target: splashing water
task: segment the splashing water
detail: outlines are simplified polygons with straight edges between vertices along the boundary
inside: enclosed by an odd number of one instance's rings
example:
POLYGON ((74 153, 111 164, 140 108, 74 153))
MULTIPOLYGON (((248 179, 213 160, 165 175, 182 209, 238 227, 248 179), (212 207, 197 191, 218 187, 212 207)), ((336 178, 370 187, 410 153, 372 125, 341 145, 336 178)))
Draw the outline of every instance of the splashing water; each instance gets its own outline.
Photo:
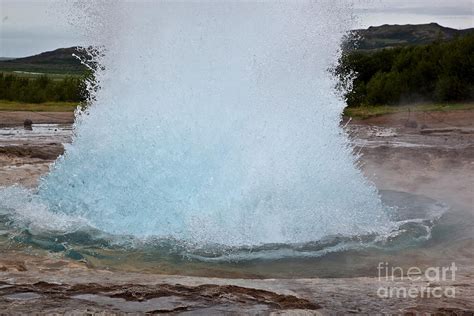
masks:
POLYGON ((104 53, 96 57, 102 68, 95 73, 100 86, 89 109, 78 114, 73 143, 42 180, 37 193, 22 193, 23 200, 13 201, 15 194, 3 192, 3 206, 19 210, 22 218, 34 208, 57 218, 52 222, 46 214, 29 220, 39 226, 42 217, 47 229, 66 230, 83 223, 110 234, 172 239, 196 245, 218 244, 228 246, 260 245, 275 243, 293 244, 317 241, 329 236, 353 236, 388 233, 394 228, 373 185, 366 181, 357 167, 346 135, 339 125, 344 104, 334 91, 335 82, 327 70, 336 62, 341 37, 351 26, 351 10, 341 1, 235 2, 91 2, 74 2, 76 22, 91 43, 102 48, 104 53))

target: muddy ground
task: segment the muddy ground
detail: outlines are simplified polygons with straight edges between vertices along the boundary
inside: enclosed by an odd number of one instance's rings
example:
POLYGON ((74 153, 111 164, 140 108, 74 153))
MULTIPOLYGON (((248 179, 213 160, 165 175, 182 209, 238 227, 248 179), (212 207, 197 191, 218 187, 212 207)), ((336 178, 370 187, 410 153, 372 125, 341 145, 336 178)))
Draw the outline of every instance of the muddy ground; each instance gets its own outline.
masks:
MULTIPOLYGON (((464 266, 454 280, 447 280, 438 285, 423 279, 415 282, 407 280, 381 281, 370 277, 326 279, 237 279, 207 278, 119 272, 95 269, 82 262, 68 260, 50 255, 28 254, 12 250, 0 253, 0 313, 30 313, 40 311, 44 313, 97 313, 110 314, 133 313, 187 313, 208 315, 225 313, 272 314, 276 315, 288 313, 303 315, 334 313, 403 313, 426 312, 444 314, 471 315, 474 311, 474 244, 463 244, 467 257, 473 257, 473 262, 464 266), (379 298, 376 291, 382 285, 388 287, 439 286, 456 288, 456 297, 379 298)), ((474 111, 438 112, 385 115, 365 120, 352 120, 343 122, 355 145, 355 151, 362 154, 360 161, 363 172, 379 189, 398 190, 427 196, 473 212, 474 194, 474 111)), ((69 142, 71 133, 70 124, 72 117, 69 113, 44 113, 40 115, 22 112, 0 112, 0 187, 17 183, 31 187, 37 185, 38 178, 48 170, 48 166, 63 152, 63 144, 69 142), (27 118, 41 125, 33 125, 33 131, 23 130, 22 123, 27 118)))

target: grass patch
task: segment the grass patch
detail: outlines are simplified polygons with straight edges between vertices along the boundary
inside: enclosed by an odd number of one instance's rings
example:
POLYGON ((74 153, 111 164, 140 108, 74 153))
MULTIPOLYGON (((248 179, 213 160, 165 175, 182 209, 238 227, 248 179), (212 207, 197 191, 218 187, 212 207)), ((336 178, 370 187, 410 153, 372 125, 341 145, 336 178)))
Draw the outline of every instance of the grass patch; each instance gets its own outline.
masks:
POLYGON ((58 81, 63 80, 66 78, 81 78, 84 76, 82 75, 64 73, 66 74, 56 73, 48 73, 34 72, 12 71, 4 71, 0 70, 0 73, 2 73, 5 75, 10 75, 10 74, 14 75, 18 77, 30 79, 36 79, 44 75, 55 81, 58 81))
POLYGON ((21 102, 0 100, 0 111, 23 111, 46 112, 73 112, 76 108, 78 106, 78 102, 56 102, 34 103, 27 103, 21 102))
POLYGON ((464 110, 474 110, 474 103, 454 103, 450 104, 417 104, 413 105, 393 106, 382 105, 380 106, 365 106, 346 108, 343 115, 356 118, 363 119, 386 114, 398 113, 411 111, 412 112, 424 112, 441 111, 464 110))

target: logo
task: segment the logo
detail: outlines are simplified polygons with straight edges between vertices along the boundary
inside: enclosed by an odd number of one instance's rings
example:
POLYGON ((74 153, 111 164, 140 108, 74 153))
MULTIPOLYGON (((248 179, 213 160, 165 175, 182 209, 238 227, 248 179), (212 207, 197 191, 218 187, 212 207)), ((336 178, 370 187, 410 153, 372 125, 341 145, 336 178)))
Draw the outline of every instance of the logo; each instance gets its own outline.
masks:
POLYGON ((455 287, 449 286, 442 286, 438 283, 448 281, 455 281, 457 268, 455 262, 452 262, 451 265, 444 267, 431 267, 427 268, 423 271, 420 267, 413 266, 405 269, 398 266, 392 266, 387 262, 379 262, 377 267, 378 273, 378 281, 382 283, 385 282, 396 282, 389 285, 384 284, 377 289, 377 295, 381 298, 431 298, 429 297, 438 298, 444 297, 455 298, 455 287))

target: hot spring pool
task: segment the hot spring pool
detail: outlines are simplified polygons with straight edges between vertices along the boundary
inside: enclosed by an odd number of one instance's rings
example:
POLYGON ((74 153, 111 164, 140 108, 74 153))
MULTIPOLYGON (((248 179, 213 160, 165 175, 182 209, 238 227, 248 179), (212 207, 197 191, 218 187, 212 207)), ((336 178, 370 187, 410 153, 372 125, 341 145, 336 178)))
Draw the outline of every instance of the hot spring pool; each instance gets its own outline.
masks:
POLYGON ((374 276, 377 271, 375 268, 379 262, 387 262, 401 266, 444 264, 455 258, 459 262, 463 260, 462 255, 463 242, 473 237, 473 218, 465 213, 452 210, 446 205, 426 197, 395 191, 381 191, 382 199, 386 205, 390 206, 392 220, 397 223, 398 228, 386 236, 370 235, 352 237, 330 236, 320 241, 296 244, 269 244, 241 247, 224 247, 217 245, 191 250, 187 246, 177 240, 152 238, 140 239, 130 236, 114 236, 94 229, 80 228, 65 232, 46 231, 33 227, 21 226, 26 223, 16 222, 14 210, 0 209, 0 250, 15 250, 42 255, 48 254, 86 262, 91 266, 97 268, 138 272, 200 276, 252 278, 289 278, 374 276))

